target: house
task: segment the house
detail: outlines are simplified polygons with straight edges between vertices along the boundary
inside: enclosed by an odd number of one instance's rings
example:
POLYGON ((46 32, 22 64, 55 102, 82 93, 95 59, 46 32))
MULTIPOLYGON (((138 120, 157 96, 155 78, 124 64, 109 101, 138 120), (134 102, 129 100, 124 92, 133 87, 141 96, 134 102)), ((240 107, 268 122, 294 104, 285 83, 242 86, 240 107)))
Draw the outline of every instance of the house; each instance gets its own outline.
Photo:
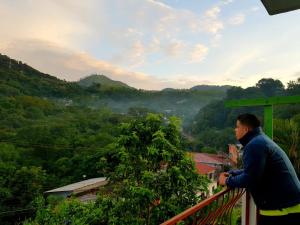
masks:
POLYGON ((195 164, 197 172, 202 175, 207 175, 207 176, 210 180, 214 180, 215 178, 215 176, 216 168, 212 166, 207 165, 203 163, 197 163, 195 164))
POLYGON ((197 172, 202 175, 207 176, 210 181, 209 185, 208 186, 208 194, 209 196, 213 195, 214 190, 217 188, 216 175, 216 168, 213 166, 208 165, 203 163, 197 163, 195 164, 197 172))
POLYGON ((76 196, 80 201, 84 202, 97 199, 96 198, 96 194, 100 187, 101 187, 107 184, 108 182, 106 178, 107 177, 102 177, 98 178, 94 178, 74 183, 61 187, 51 190, 45 192, 45 194, 50 195, 61 196, 65 198, 67 198, 71 196, 76 196))
POLYGON ((201 153, 192 153, 193 158, 196 164, 197 163, 201 163, 215 167, 221 170, 223 168, 226 166, 231 166, 232 164, 232 162, 226 154, 219 154, 201 153))
POLYGON ((194 152, 190 153, 191 156, 195 163, 196 169, 199 174, 206 176, 210 181, 208 188, 209 191, 208 196, 212 195, 214 191, 217 187, 217 182, 219 175, 220 172, 224 171, 225 166, 226 167, 232 167, 236 165, 237 164, 238 156, 238 152, 236 148, 235 149, 233 145, 229 145, 229 155, 228 155, 224 153, 217 154, 203 153, 196 153, 194 152))

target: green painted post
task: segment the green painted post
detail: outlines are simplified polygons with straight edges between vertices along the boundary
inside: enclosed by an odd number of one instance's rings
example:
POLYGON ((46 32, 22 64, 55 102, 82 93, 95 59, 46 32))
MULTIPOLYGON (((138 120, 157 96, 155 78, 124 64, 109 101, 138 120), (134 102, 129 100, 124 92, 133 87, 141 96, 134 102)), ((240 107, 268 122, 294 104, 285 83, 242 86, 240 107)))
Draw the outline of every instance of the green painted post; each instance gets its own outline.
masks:
POLYGON ((264 106, 264 131, 272 140, 273 138, 273 105, 268 105, 264 106))
POLYGON ((300 95, 297 95, 293 96, 285 96, 273 97, 265 98, 253 99, 249 99, 229 100, 225 102, 225 107, 240 107, 263 106, 264 108, 264 130, 267 135, 271 138, 273 138, 273 105, 286 104, 293 104, 300 103, 300 95))

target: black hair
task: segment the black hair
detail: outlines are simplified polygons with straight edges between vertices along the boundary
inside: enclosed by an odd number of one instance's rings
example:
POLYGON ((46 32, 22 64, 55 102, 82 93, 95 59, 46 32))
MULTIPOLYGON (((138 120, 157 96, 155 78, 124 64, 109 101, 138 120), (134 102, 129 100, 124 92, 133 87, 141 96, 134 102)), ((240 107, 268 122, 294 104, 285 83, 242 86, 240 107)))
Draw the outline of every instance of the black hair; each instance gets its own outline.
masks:
POLYGON ((261 123, 259 119, 254 115, 253 114, 245 113, 246 114, 242 114, 237 117, 237 119, 240 123, 253 129, 259 127, 261 123))

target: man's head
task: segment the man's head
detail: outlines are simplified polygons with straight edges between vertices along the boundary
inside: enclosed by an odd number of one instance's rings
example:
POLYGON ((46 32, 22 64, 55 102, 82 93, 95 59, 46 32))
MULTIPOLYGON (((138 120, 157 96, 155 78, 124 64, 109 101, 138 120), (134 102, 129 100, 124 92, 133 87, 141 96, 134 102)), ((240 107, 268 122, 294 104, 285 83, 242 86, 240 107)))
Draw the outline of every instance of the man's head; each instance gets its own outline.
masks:
POLYGON ((250 131, 260 126, 260 122, 258 118, 255 115, 246 113, 247 114, 242 114, 237 117, 236 126, 235 130, 236 138, 239 140, 246 134, 250 131))

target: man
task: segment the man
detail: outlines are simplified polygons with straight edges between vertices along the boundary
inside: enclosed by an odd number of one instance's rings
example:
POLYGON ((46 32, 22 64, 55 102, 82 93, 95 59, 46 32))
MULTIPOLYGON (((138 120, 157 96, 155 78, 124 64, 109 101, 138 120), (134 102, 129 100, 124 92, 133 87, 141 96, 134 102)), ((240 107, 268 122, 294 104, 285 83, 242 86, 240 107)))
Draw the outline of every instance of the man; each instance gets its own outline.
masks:
POLYGON ((241 114, 237 119, 235 131, 236 137, 243 146, 243 169, 230 171, 227 173, 222 173, 219 178, 220 185, 226 185, 231 188, 246 188, 251 194, 259 210, 260 215, 258 225, 300 225, 300 183, 292 164, 283 150, 267 136, 261 131, 260 122, 255 115, 249 114, 241 114))

